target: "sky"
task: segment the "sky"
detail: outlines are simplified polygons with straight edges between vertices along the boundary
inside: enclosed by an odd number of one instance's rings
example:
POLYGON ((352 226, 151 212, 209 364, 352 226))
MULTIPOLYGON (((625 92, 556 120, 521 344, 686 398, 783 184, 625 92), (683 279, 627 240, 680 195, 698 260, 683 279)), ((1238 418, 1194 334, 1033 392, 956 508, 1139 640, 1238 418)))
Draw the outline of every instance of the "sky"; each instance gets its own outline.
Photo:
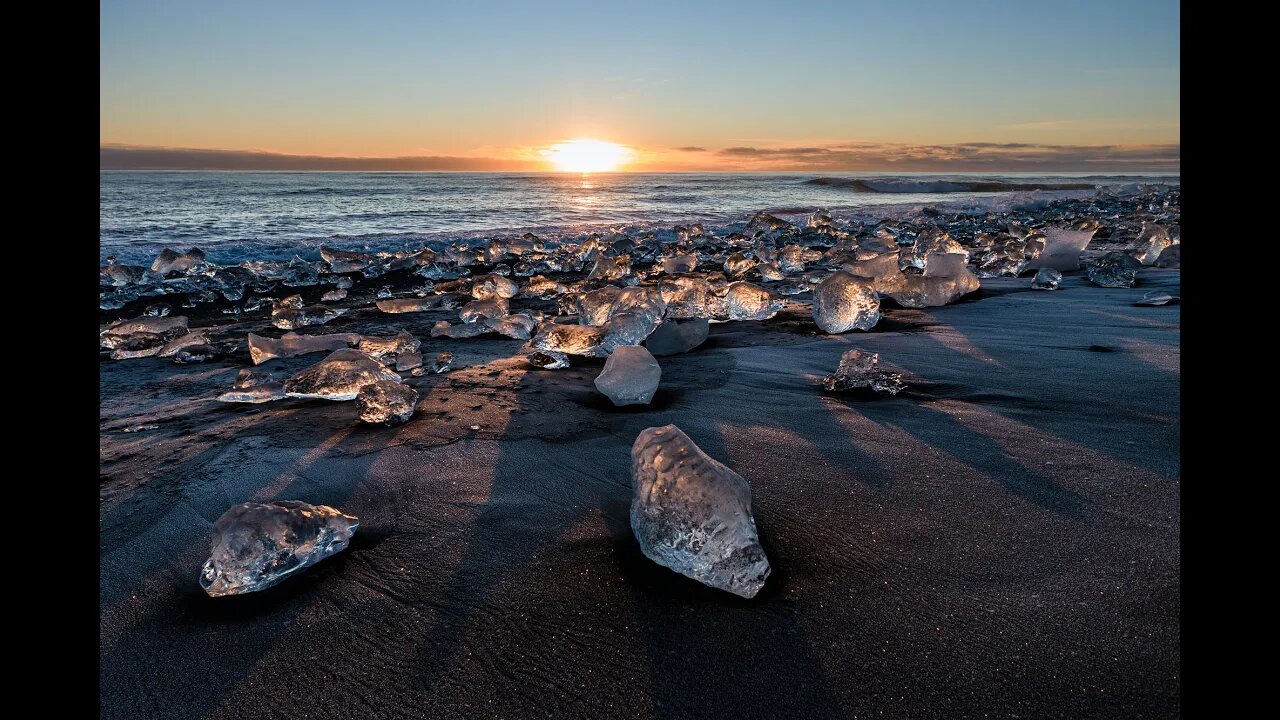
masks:
POLYGON ((710 1, 370 2, 218 2, 101 0, 100 132, 102 167, 518 170, 547 168, 546 147, 583 136, 630 147, 628 170, 1178 170, 1180 136, 1179 3, 1161 1, 1003 2, 710 1))

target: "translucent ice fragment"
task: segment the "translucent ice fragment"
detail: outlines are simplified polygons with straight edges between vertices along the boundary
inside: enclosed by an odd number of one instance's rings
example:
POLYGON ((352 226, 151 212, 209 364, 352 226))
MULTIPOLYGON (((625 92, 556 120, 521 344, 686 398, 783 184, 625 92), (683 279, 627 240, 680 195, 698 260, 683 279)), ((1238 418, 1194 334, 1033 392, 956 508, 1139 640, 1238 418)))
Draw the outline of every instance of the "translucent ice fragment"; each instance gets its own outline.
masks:
POLYGON ((895 395, 905 387, 900 374, 877 368, 878 354, 864 352, 856 348, 851 348, 842 355, 835 373, 824 378, 821 384, 825 390, 837 392, 861 388, 870 388, 873 392, 895 395))
POLYGON ((284 383, 287 396, 291 397, 324 399, 335 401, 355 400, 361 387, 382 380, 400 382, 400 377, 366 354, 354 349, 339 349, 318 363, 288 378, 284 383))
POLYGON ((642 430, 632 447, 633 499, 631 509, 631 526, 643 553, 657 563, 709 586, 747 598, 756 596, 772 569, 760 544, 752 513, 750 487, 740 475, 705 454, 691 439, 673 425, 642 430))
POLYGON ((1063 275, 1057 270, 1050 268, 1040 268, 1034 277, 1031 284, 1031 288, 1035 290, 1058 290, 1063 275))
POLYGON ((461 323, 451 326, 448 321, 440 320, 433 325, 430 333, 432 337, 447 337, 457 339, 461 339, 473 337, 490 332, 490 328, 482 323, 461 323))
POLYGON ((418 398, 418 392, 410 385, 386 380, 380 380, 361 387, 355 399, 359 418, 362 422, 390 426, 401 425, 412 417, 418 398))
POLYGON ((616 347, 606 362, 603 370, 596 378, 594 382, 596 388, 610 399, 615 406, 638 404, 649 404, 659 384, 661 376, 661 369, 651 353, 643 347, 634 345, 616 347))
POLYGON ((432 374, 441 374, 450 371, 452 368, 454 358, 454 354, 450 352, 440 352, 433 362, 431 369, 432 374))
POLYGON ((725 295, 724 302, 727 318, 732 321, 751 320, 764 320, 774 317, 786 304, 786 298, 746 281, 738 281, 729 285, 725 295))
POLYGON ((531 341, 531 345, 535 350, 556 351, 572 355, 602 357, 610 354, 600 347, 606 330, 602 327, 553 323, 548 322, 543 324, 531 341))
POLYGON ((879 300, 871 280, 854 276, 847 272, 837 271, 819 284, 813 291, 813 317, 819 328, 830 334, 836 334, 855 329, 868 330, 875 326, 881 317, 879 300))
POLYGON ((418 351, 421 343, 411 334, 403 330, 390 338, 382 338, 370 336, 365 336, 361 338, 357 346, 360 351, 372 357, 380 359, 390 355, 397 355, 401 353, 409 353, 418 351))
POLYGON ((1136 306, 1162 306, 1178 298, 1166 292, 1157 290, 1146 293, 1141 299, 1134 303, 1136 306))
POLYGON ((405 352, 397 355, 395 370, 398 372, 403 372, 415 369, 421 367, 423 363, 423 356, 418 352, 405 352))
POLYGON ((211 556, 201 569, 200 584, 210 596, 223 596, 263 590, 312 565, 346 548, 358 525, 358 520, 328 506, 317 506, 298 501, 279 501, 268 503, 246 503, 233 506, 215 522, 211 556))
POLYGON ((654 356, 666 356, 688 352, 705 342, 709 334, 709 320, 704 317, 680 321, 669 319, 660 324, 648 337, 644 344, 654 356))
POLYGON ((424 298, 410 298, 377 300, 375 303, 379 310, 385 313, 392 314, 419 312, 435 309, 441 307, 441 296, 432 296, 424 298))
POLYGON ((144 336, 150 345, 154 341, 151 336, 158 338, 157 348, 171 340, 186 334, 188 329, 186 316, 163 317, 145 316, 129 320, 118 320, 100 332, 100 346, 107 349, 119 348, 136 336, 144 336))
POLYGON ((243 369, 239 373, 234 384, 233 389, 218 396, 216 400, 221 402, 258 404, 284 398, 285 394, 283 383, 277 380, 271 373, 247 369, 243 369))
POLYGON ((662 264, 662 269, 664 273, 671 274, 678 274, 691 272, 697 267, 698 261, 696 255, 680 255, 663 259, 662 264))
POLYGON ((526 359, 529 363, 535 367, 551 370, 569 367, 569 360, 567 355, 563 353, 555 351, 540 351, 529 354, 526 359))
POLYGON ((1072 271, 1080 268, 1080 253, 1088 246, 1097 229, 1075 229, 1058 225, 1043 227, 1044 239, 1044 248, 1036 258, 1028 262, 1026 269, 1035 269, 1046 267, 1062 271, 1072 271))
POLYGON ((735 252, 727 257, 723 264, 723 269, 726 275, 730 277, 737 277, 744 274, 758 263, 757 259, 746 257, 742 252, 735 252))
POLYGON ((324 324, 336 318, 347 311, 346 309, 335 309, 320 305, 314 305, 301 308, 278 307, 272 311, 272 325, 280 329, 291 330, 307 326, 324 324))
POLYGON ((607 320, 613 304, 622 292, 620 288, 610 285, 578 295, 574 303, 577 311, 579 324, 597 326, 603 325, 607 320))
POLYGON ((1174 243, 1163 250, 1160 254, 1155 263, 1155 267, 1166 268, 1180 268, 1180 243, 1174 243))
POLYGON ((517 313, 512 315, 484 320, 483 323, 490 329, 508 337, 525 340, 529 339, 536 325, 535 321, 527 315, 517 313))
POLYGON ((251 360, 256 365, 274 358, 285 358, 323 351, 331 351, 355 346, 362 340, 360 335, 353 333, 305 336, 290 332, 278 339, 260 336, 252 333, 248 333, 248 344, 251 360))
POLYGON ((339 301, 345 299, 349 292, 345 289, 339 289, 337 290, 329 291, 323 294, 321 298, 321 302, 339 301))
POLYGON ((466 304, 460 312, 460 318, 465 323, 473 323, 483 319, 491 319, 503 317, 509 313, 509 305, 508 300, 496 295, 484 300, 474 300, 466 304))
POLYGON ((1093 284, 1103 287, 1132 287, 1136 281, 1138 271, 1142 266, 1141 262, 1127 253, 1118 251, 1112 251, 1096 259, 1087 266, 1087 274, 1089 279, 1093 284))

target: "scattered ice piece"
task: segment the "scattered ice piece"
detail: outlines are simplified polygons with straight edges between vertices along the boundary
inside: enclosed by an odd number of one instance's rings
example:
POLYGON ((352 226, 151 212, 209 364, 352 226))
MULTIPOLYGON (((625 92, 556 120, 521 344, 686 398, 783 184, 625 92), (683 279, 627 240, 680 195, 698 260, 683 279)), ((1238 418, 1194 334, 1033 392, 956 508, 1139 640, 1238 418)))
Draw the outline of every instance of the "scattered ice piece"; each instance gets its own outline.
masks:
POLYGON ((1132 287, 1136 281, 1138 271, 1142 266, 1141 262, 1127 253, 1119 251, 1112 251, 1096 259, 1087 266, 1087 272, 1089 280, 1096 285, 1103 287, 1132 287))
POLYGON ((171 310, 171 306, 161 303, 148 306, 142 313, 143 316, 158 317, 163 317, 168 316, 171 310))
POLYGON ((188 333, 187 316, 162 317, 143 316, 135 319, 116 321, 100 332, 100 346, 107 349, 116 349, 129 342, 132 336, 142 336, 150 343, 155 342, 150 335, 160 339, 154 344, 158 348, 173 339, 188 333))
POLYGON ((434 323, 430 333, 432 337, 446 337, 460 339, 473 337, 492 331, 489 327, 481 323, 460 323, 456 325, 450 325, 445 319, 434 323))
POLYGON ((645 340, 644 345, 655 356, 666 356, 688 352, 705 342, 709 334, 709 320, 704 317, 680 321, 669 319, 660 324, 645 340))
POLYGON ((1140 233, 1133 246, 1132 254, 1145 266, 1154 266, 1165 249, 1173 244, 1167 229, 1161 225, 1149 222, 1144 222, 1140 233))
POLYGON ((649 403, 660 382, 661 369, 651 353, 643 347, 635 345, 627 345, 616 348, 609 357, 602 372, 596 377, 594 384, 596 388, 610 399, 615 406, 649 403))
POLYGON ((291 330, 312 325, 325 324, 348 311, 344 309, 336 309, 318 305, 314 305, 303 308, 279 307, 272 311, 272 325, 280 329, 291 330))
POLYGON ((320 254, 323 260, 329 263, 331 273, 349 273, 361 271, 374 261, 373 257, 367 254, 358 252, 338 250, 321 245, 320 254))
POLYGON ((667 274, 679 274, 692 272, 698 266, 698 261, 696 255, 679 255, 662 259, 662 271, 667 274))
POLYGON ((1163 250, 1155 262, 1155 266, 1161 268, 1180 268, 1180 243, 1174 243, 1163 250))
POLYGON ((923 274, 903 274, 894 290, 884 293, 900 305, 911 308, 938 307, 951 303, 962 296, 980 288, 980 279, 967 269, 963 255, 935 253, 925 257, 926 266, 923 274))
POLYGON ((1072 271, 1080 268, 1080 253, 1088 246, 1097 229, 1088 229, 1082 230, 1056 225, 1043 227, 1044 248, 1035 259, 1028 261, 1025 269, 1037 269, 1046 267, 1062 271, 1072 271))
POLYGON ((623 290, 615 286, 609 285, 601 288, 578 295, 574 301, 574 306, 577 312, 579 325, 601 326, 607 321, 613 305, 623 290))
POLYGON ((215 357, 217 353, 214 348, 206 344, 197 344, 195 345, 188 345, 179 349, 174 356, 174 363, 181 364, 200 363, 215 357))
POLYGON ((530 343, 535 350, 556 351, 572 355, 602 357, 610 354, 601 348, 605 332, 605 328, 585 325, 576 325, 548 322, 541 325, 530 343))
POLYGON ((673 425, 643 429, 631 447, 633 496, 631 511, 631 526, 643 553, 657 563, 709 586, 751 599, 758 593, 772 569, 760 544, 752 514, 750 486, 740 475, 705 454, 690 438, 673 425))
POLYGON ((529 339, 536 326, 535 321, 530 316, 519 313, 498 318, 493 318, 482 321, 489 328, 508 337, 525 340, 529 339))
POLYGON ((755 258, 749 258, 740 252, 736 252, 727 257, 723 265, 723 269, 726 275, 730 277, 735 277, 743 275, 752 268, 756 266, 758 262, 755 258))
POLYGON ((402 330, 390 338, 381 338, 369 336, 365 336, 360 339, 357 347, 362 352, 375 358, 380 359, 390 355, 417 352, 420 347, 420 341, 407 331, 402 330))
POLYGON ((506 299, 496 295, 484 300, 474 300, 466 304, 460 312, 460 319, 465 323, 473 323, 479 320, 501 318, 509 313, 509 304, 506 299))
POLYGON ((438 308, 441 306, 441 295, 424 298, 410 298, 377 300, 375 304, 379 310, 385 313, 394 314, 420 312, 438 308))
POLYGON ((225 392, 215 399, 220 402, 243 403, 250 403, 257 404, 277 400, 285 397, 284 385, 269 372, 246 369, 242 369, 239 373, 231 391, 225 392))
POLYGON ((207 345, 208 341, 203 330, 196 330, 185 334, 171 340, 162 346, 156 355, 162 357, 173 357, 177 356, 179 352, 185 348, 203 345, 207 345))
POLYGON ((702 278, 687 276, 665 277, 659 285, 661 297, 666 307, 666 317, 676 319, 707 318, 724 316, 724 299, 716 296, 708 282, 702 278))
POLYGON ((495 296, 507 299, 515 297, 519 294, 519 287, 515 282, 506 277, 495 274, 476 277, 471 289, 471 295, 478 300, 484 300, 495 296))
POLYGON ((315 352, 336 350, 354 346, 361 342, 361 336, 354 333, 346 333, 323 335, 309 335, 305 336, 290 332, 279 339, 274 339, 249 333, 247 338, 250 356, 254 366, 275 358, 288 358, 315 352))
POLYGON ((1032 280, 1031 289, 1038 290, 1058 290, 1062 277, 1061 272, 1052 268, 1040 268, 1032 280))
POLYGON ((328 506, 318 506, 298 501, 279 501, 268 503, 246 503, 233 506, 215 522, 211 555, 201 570, 200 584, 211 597, 223 596, 263 590, 312 565, 346 548, 359 523, 357 519, 328 506))
POLYGON ((389 286, 384 286, 379 289, 376 293, 376 299, 380 300, 391 299, 393 296, 393 292, 389 286))
POLYGON ((661 321, 661 316, 656 316, 642 311, 627 311, 613 315, 604 325, 604 332, 600 345, 601 350, 606 353, 611 353, 619 347, 640 345, 653 331, 661 321))
POLYGON ((878 354, 864 352, 856 348, 851 348, 842 354, 836 373, 824 377, 822 385, 825 390, 836 392, 860 388, 870 388, 873 392, 895 395, 905 387, 900 374, 877 368, 878 354))
POLYGON ((1133 303, 1137 306, 1162 306, 1178 298, 1166 292, 1154 290, 1146 293, 1139 301, 1133 303))
POLYGON ((729 285, 725 297, 725 306, 727 317, 731 321, 754 320, 764 320, 774 317, 786 305, 786 299, 761 287, 745 281, 738 281, 729 285))
POLYGON ((769 233, 784 230, 793 226, 789 223, 765 212, 759 212, 751 218, 751 219, 742 231, 742 234, 749 238, 753 237, 758 233, 769 233))
POLYGON ((837 271, 818 285, 813 292, 813 317, 819 328, 830 334, 839 334, 853 329, 868 330, 874 327, 881 317, 879 299, 870 280, 857 277, 845 271, 837 271))
POLYGON ((338 301, 342 300, 347 297, 348 293, 346 289, 336 289, 338 290, 329 291, 323 294, 321 298, 321 302, 338 301))
POLYGON ((547 350, 535 352, 527 356, 527 361, 532 365, 539 368, 551 370, 569 367, 569 360, 567 355, 560 352, 547 350))
POLYGON ((619 280, 631 274, 630 255, 623 254, 612 258, 602 256, 598 258, 588 276, 588 280, 610 281, 619 280))
POLYGON ((121 432, 126 433, 133 433, 147 431, 160 428, 158 424, 143 424, 139 425, 129 426, 122 429, 121 432))
POLYGON ((361 387, 380 380, 400 382, 400 377, 366 354, 354 349, 338 349, 315 365, 300 372, 287 379, 284 384, 287 396, 302 398, 316 398, 337 401, 346 401, 355 399, 361 387))
POLYGON ((454 358, 454 354, 450 352, 443 352, 438 354, 432 365, 431 372, 434 374, 441 374, 450 371, 452 368, 454 358))
POLYGON ((354 286, 354 280, 349 276, 340 276, 335 280, 335 285, 338 290, 348 290, 354 286))
POLYGON ((160 252, 151 265, 151 271, 160 275, 165 276, 175 273, 188 273, 198 268, 205 263, 205 253, 197 248, 193 248, 180 255, 171 249, 165 248, 160 252))
POLYGON ((361 387, 355 399, 359 419, 366 423, 393 426, 405 423, 412 417, 418 398, 418 392, 410 385, 386 380, 380 380, 361 387))
POLYGON ((398 354, 395 366, 396 372, 403 372, 415 369, 421 367, 423 363, 423 358, 421 354, 416 352, 405 352, 398 354))

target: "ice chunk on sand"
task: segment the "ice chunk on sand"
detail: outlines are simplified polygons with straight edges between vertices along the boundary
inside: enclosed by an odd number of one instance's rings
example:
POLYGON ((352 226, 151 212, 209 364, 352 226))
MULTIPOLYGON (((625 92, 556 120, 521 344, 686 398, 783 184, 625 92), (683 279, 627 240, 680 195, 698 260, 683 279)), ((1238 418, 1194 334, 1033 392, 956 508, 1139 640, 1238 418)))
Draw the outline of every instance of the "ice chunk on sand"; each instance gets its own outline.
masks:
POLYGON ((1087 266, 1087 274, 1090 281, 1096 285, 1103 287, 1132 287, 1136 281, 1138 271, 1142 266, 1141 262, 1127 253, 1119 251, 1112 251, 1096 259, 1087 266))
POLYGON ((204 330, 197 330, 175 338, 162 346, 157 354, 160 357, 176 357, 182 349, 209 344, 204 330))
POLYGON ((359 418, 362 422, 390 426, 401 425, 412 417, 418 398, 418 392, 410 385, 384 380, 361 386, 355 400, 359 418))
POLYGON ((372 357, 380 359, 390 355, 415 352, 420 348, 420 341, 407 331, 402 330, 390 338, 383 338, 367 336, 361 338, 357 346, 360 351, 372 357))
POLYGON ((659 285, 661 296, 666 308, 666 317, 677 319, 687 319, 701 317, 720 317, 724 315, 724 299, 716 296, 708 281, 702 278, 686 276, 677 276, 663 279, 659 285))
POLYGON ((335 401, 346 401, 355 399, 361 387, 382 380, 400 382, 400 377, 366 354, 354 349, 341 349, 335 351, 319 363, 292 376, 285 381, 286 394, 291 397, 324 399, 335 401))
POLYGON ((574 301, 574 305, 577 312, 579 324, 595 326, 603 325, 607 320, 613 304, 622 292, 620 288, 613 286, 606 286, 601 288, 581 294, 574 301))
POLYGON ((642 346, 629 345, 616 348, 606 362, 603 370, 596 378, 594 382, 596 388, 610 399, 615 406, 649 403, 660 382, 661 369, 651 353, 642 346))
POLYGON ((151 265, 151 271, 162 276, 167 276, 174 273, 189 273, 200 268, 205 262, 205 253, 197 248, 193 248, 180 255, 172 249, 166 248, 160 252, 151 265))
POLYGON ((324 293, 321 298, 321 302, 338 301, 342 300, 347 297, 348 293, 346 289, 339 289, 324 293))
POLYGON ((199 583, 210 596, 223 596, 263 590, 312 565, 346 548, 359 523, 357 519, 329 506, 317 506, 298 501, 279 501, 268 503, 246 503, 233 506, 215 522, 211 556, 202 568, 199 583))
POLYGON ((1058 290, 1063 275, 1057 270, 1050 268, 1040 268, 1034 277, 1031 284, 1031 289, 1038 290, 1058 290))
POLYGON ((704 317, 680 321, 669 319, 660 324, 645 340, 644 345, 655 356, 666 356, 688 352, 705 342, 709 334, 709 320, 704 317))
POLYGON ((1156 223, 1144 222, 1140 233, 1133 246, 1131 254, 1145 266, 1151 266, 1155 264, 1165 249, 1172 245, 1172 241, 1166 228, 1156 223))
POLYGON ((475 278, 471 288, 471 295, 478 300, 483 300, 495 297, 500 297, 506 299, 516 297, 519 292, 519 288, 513 280, 496 274, 490 274, 475 278))
POLYGON ((723 264, 723 269, 726 275, 730 277, 734 277, 741 276, 755 266, 759 262, 754 258, 749 258, 740 252, 735 252, 727 257, 723 264))
POLYGON ((554 351, 575 355, 602 357, 610 354, 601 347, 605 331, 603 327, 563 324, 547 322, 543 324, 531 341, 531 346, 536 350, 554 351))
POLYGON ((178 349, 174 355, 174 362, 178 364, 200 363, 213 358, 217 355, 217 351, 211 346, 207 344, 196 344, 192 345, 186 345, 178 349))
POLYGON ((397 355, 395 370, 398 372, 403 372, 419 368, 423 365, 423 356, 418 352, 405 352, 397 355))
POLYGON ((619 280, 631 274, 630 256, 624 254, 611 258, 600 256, 588 276, 588 280, 610 281, 619 280))
POLYGON ((431 369, 432 374, 441 374, 450 371, 452 368, 454 358, 454 354, 450 352, 440 352, 433 362, 431 369))
POLYGON ((1166 292, 1157 290, 1146 293, 1141 299, 1134 303, 1137 306, 1161 306, 1177 299, 1179 299, 1166 292))
POLYGON ((222 402, 258 404, 284 398, 285 394, 283 383, 277 380, 272 373, 247 369, 242 369, 237 376, 232 390, 219 395, 215 400, 222 402))
POLYGON ((434 324, 430 333, 432 337, 447 337, 457 339, 463 339, 477 336, 492 331, 489 327, 481 323, 460 323, 452 326, 447 321, 441 320, 434 324))
POLYGON ((278 339, 261 336, 252 333, 248 333, 248 344, 250 356, 254 366, 275 358, 287 358, 322 351, 331 351, 356 346, 361 340, 361 335, 353 333, 305 336, 290 332, 278 339))
POLYGON ((498 318, 487 319, 483 321, 486 326, 494 331, 511 338, 526 340, 530 338, 536 324, 532 317, 519 313, 498 318))
POLYGON ((567 355, 563 353, 554 351, 539 351, 528 355, 526 359, 532 365, 539 368, 551 370, 569 367, 569 360, 567 355))
POLYGON ((679 255, 662 259, 662 271, 667 274, 678 274, 691 272, 697 267, 698 261, 696 255, 679 255))
POLYGON ((631 526, 643 553, 659 564, 702 583, 747 598, 755 597, 772 570, 759 541, 752 513, 750 487, 740 475, 705 454, 692 440, 674 425, 643 429, 632 446, 633 499, 631 509, 631 526))
POLYGON ((320 254, 323 260, 329 264, 331 273, 349 273, 361 271, 374 262, 374 257, 364 253, 339 250, 322 245, 320 249, 320 254))
POLYGON ((374 303, 380 311, 390 314, 421 312, 441 307, 441 295, 423 298, 409 298, 382 300, 378 300, 374 303))
POLYGON ((496 295, 484 300, 474 300, 466 304, 460 312, 460 319, 465 323, 473 323, 483 319, 493 319, 503 317, 509 313, 509 302, 504 298, 496 295))
POLYGON ((604 325, 604 334, 602 338, 600 347, 606 353, 611 353, 618 347, 639 345, 651 334, 661 321, 659 317, 641 311, 626 311, 612 316, 604 325))
POLYGON ((1180 243, 1174 243, 1161 252, 1154 266, 1161 268, 1180 268, 1180 243))
POLYGON ((1062 271, 1072 271, 1080 268, 1080 253, 1088 246, 1097 228, 1082 230, 1056 225, 1043 227, 1044 248, 1037 257, 1027 262, 1026 269, 1037 269, 1046 267, 1062 271))
POLYGON ((978 289, 981 285, 978 277, 969 271, 963 260, 964 256, 956 254, 931 254, 925 258, 926 267, 923 275, 903 274, 894 290, 885 293, 901 306, 911 308, 938 307, 951 303, 960 297, 978 289))
POLYGON ((873 392, 895 395, 906 387, 902 380, 902 375, 877 368, 878 354, 864 352, 856 348, 851 348, 842 354, 836 372, 825 377, 822 382, 823 388, 828 391, 838 392, 860 388, 870 388, 873 392))
POLYGON ((335 309, 320 305, 314 305, 302 308, 278 307, 272 311, 272 325, 280 329, 291 330, 307 326, 325 324, 348 311, 344 309, 335 309))
POLYGON ((813 291, 813 318, 819 328, 830 334, 836 334, 855 329, 868 330, 875 326, 881 317, 879 300, 871 280, 857 277, 845 271, 837 271, 819 284, 813 291))
POLYGON ((769 233, 782 231, 793 226, 789 223, 765 212, 758 212, 748 223, 743 229, 742 234, 749 238, 753 237, 758 233, 769 233))
POLYGON ((121 347, 135 335, 159 337, 157 348, 174 339, 188 333, 187 316, 162 317, 144 316, 130 320, 118 320, 100 332, 100 344, 102 348, 113 349, 121 347))
POLYGON ((729 285, 724 298, 725 314, 730 321, 756 320, 765 320, 773 317, 786 305, 786 298, 746 281, 737 281, 729 285))
POLYGON ((612 317, 621 313, 631 311, 645 313, 656 319, 660 320, 666 311, 666 304, 658 287, 637 287, 624 288, 616 297, 608 312, 608 316, 612 317))

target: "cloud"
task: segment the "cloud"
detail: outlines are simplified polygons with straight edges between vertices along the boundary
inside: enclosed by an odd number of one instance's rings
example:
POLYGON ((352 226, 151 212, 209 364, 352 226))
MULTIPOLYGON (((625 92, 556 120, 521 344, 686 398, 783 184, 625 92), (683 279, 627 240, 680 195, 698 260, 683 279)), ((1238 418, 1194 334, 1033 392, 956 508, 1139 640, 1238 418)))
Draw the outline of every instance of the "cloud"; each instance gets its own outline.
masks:
POLYGON ((682 152, 708 152, 707 148, 695 146, 681 146, 673 149, 682 152))
POLYGON ((427 170, 450 171, 497 171, 512 170, 523 171, 538 169, 540 165, 528 161, 480 157, 431 156, 410 156, 385 158, 369 157, 340 157, 288 154, 253 151, 152 147, 105 144, 100 147, 100 169, 107 170, 292 170, 296 171, 319 170, 342 171, 418 171, 427 170))
POLYGON ((1050 144, 973 142, 949 144, 923 144, 848 142, 816 147, 769 148, 731 147, 718 150, 715 155, 735 164, 738 169, 781 170, 985 172, 1036 171, 1053 172, 1089 171, 1178 171, 1180 164, 1180 144, 1122 146, 1118 145, 1056 145, 1050 144))

